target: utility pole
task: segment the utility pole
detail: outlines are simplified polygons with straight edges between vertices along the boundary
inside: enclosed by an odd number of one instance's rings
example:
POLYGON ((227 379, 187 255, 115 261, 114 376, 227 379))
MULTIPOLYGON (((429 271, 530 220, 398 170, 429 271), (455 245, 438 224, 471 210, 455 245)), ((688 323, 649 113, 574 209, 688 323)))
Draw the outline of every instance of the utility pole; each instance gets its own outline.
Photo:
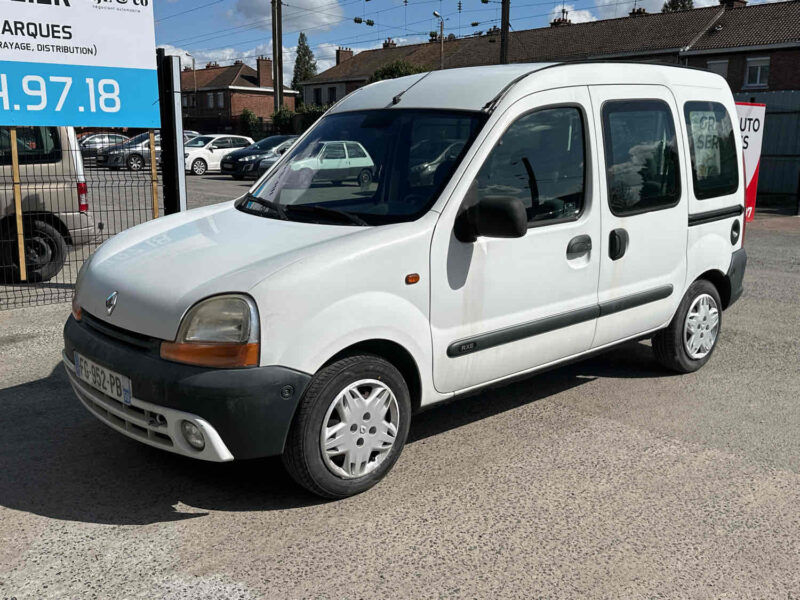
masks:
POLYGON ((500 64, 508 64, 509 39, 510 17, 510 0, 501 0, 501 32, 500 55, 500 64))
POLYGON ((274 107, 277 112, 283 105, 283 88, 282 83, 283 79, 282 42, 282 5, 281 0, 271 0, 271 9, 273 52, 273 78, 274 100, 274 107))

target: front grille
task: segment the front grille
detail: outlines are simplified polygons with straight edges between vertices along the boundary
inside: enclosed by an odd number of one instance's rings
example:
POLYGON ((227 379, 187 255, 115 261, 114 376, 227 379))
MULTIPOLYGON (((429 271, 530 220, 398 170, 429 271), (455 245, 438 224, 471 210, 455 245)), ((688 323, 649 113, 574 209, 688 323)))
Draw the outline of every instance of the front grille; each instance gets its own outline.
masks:
POLYGON ((167 434, 168 426, 166 417, 162 414, 123 403, 89 386, 78 378, 72 371, 68 370, 70 381, 74 390, 84 406, 105 423, 136 437, 166 448, 170 448, 174 445, 171 437, 167 434))
POLYGON ((121 328, 105 322, 83 310, 83 315, 81 323, 104 335, 121 342, 149 350, 158 350, 161 340, 121 328))

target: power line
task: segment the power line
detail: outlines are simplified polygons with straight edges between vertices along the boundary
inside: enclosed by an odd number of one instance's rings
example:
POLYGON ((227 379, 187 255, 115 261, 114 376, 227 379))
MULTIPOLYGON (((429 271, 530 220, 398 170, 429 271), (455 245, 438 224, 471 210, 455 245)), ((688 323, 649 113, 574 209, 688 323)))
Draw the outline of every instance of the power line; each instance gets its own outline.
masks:
POLYGON ((176 13, 166 16, 156 20, 155 23, 157 24, 165 20, 202 9, 212 5, 218 4, 227 0, 214 0, 214 1, 176 13))

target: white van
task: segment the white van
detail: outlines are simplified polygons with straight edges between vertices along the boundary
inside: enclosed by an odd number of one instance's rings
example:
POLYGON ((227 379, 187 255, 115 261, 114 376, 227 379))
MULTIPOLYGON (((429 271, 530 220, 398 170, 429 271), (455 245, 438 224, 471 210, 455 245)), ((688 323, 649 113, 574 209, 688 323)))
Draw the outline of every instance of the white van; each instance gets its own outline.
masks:
POLYGON ((629 340, 652 338, 656 358, 668 368, 685 374, 706 364, 718 343, 723 310, 740 296, 745 266, 741 142, 734 126, 735 103, 724 79, 712 73, 671 66, 595 64, 522 64, 439 71, 375 83, 355 91, 334 106, 241 199, 159 219, 133 228, 106 242, 82 269, 65 335, 64 363, 78 398, 102 421, 131 438, 187 456, 216 461, 280 454, 295 480, 319 496, 338 498, 364 491, 381 479, 399 458, 415 411, 482 387, 558 365, 629 340), (313 148, 330 141, 359 143, 369 154, 375 176, 367 187, 355 181, 297 180, 292 166, 313 148), (413 176, 411 166, 435 161, 431 177, 413 176), (459 143, 457 155, 443 151, 459 143))
MULTIPOLYGON (((37 127, 17 127, 17 151, 19 162, 21 200, 27 276, 28 282, 39 282, 51 280, 63 269, 68 252, 68 245, 79 246, 93 241, 99 232, 91 215, 81 150, 72 127, 41 126, 37 127)), ((16 282, 20 275, 19 249, 17 241, 10 128, 1 125, 0 130, 0 284, 16 282)))

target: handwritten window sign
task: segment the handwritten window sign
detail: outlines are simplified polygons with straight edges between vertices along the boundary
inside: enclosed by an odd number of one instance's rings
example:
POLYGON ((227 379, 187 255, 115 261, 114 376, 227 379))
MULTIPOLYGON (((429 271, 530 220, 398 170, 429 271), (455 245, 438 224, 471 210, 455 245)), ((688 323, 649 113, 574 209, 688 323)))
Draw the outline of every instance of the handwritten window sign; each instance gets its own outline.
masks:
POLYGON ((156 72, 154 26, 152 0, 0 0, 0 125, 44 125, 158 127, 160 123, 156 72))
POLYGON ((755 210, 762 142, 765 120, 766 105, 754 103, 736 103, 737 108, 744 158, 746 197, 745 209, 746 221, 753 221, 755 210))

